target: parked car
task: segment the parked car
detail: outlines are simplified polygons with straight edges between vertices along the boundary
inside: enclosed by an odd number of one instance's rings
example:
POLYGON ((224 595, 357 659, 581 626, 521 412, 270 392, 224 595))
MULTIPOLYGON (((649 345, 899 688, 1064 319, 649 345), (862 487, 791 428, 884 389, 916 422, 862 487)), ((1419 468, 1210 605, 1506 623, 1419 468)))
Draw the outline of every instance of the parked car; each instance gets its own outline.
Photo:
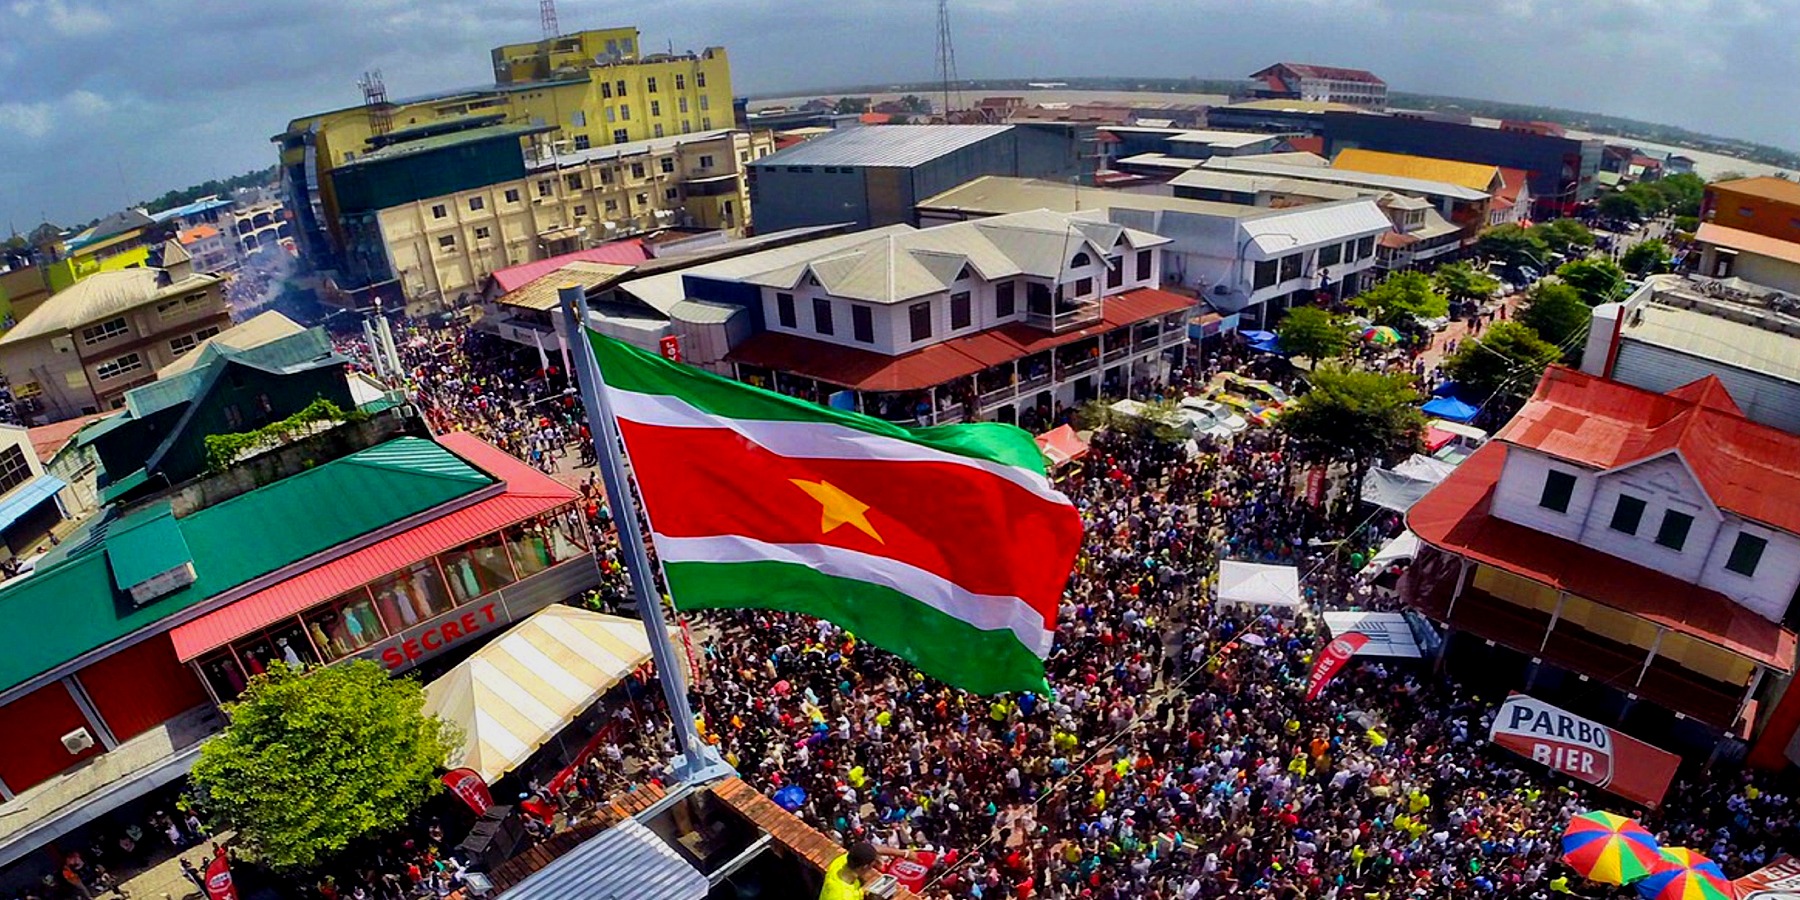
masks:
POLYGON ((1232 435, 1248 429, 1248 423, 1242 416, 1238 415, 1222 404, 1214 400, 1196 396, 1184 398, 1178 405, 1178 409, 1196 421, 1197 426, 1203 427, 1209 424, 1215 424, 1225 427, 1232 435))

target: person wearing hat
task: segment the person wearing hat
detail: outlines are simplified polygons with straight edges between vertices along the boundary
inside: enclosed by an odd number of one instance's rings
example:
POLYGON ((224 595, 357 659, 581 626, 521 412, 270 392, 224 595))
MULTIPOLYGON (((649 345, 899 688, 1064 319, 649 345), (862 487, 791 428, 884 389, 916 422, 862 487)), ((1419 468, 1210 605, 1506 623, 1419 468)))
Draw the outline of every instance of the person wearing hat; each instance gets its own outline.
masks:
POLYGON ((896 857, 913 858, 912 851, 882 847, 867 841, 862 841, 852 845, 846 853, 835 860, 826 868, 820 900, 861 900, 864 895, 864 887, 879 877, 881 873, 877 864, 881 857, 896 857))

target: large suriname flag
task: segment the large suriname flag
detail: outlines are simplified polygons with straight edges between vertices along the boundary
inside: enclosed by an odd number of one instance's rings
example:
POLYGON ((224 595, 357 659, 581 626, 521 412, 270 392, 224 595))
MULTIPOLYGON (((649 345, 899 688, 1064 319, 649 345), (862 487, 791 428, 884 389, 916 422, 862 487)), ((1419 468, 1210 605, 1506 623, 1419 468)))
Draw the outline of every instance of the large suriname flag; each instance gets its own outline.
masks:
POLYGON ((1077 511, 1046 479, 1044 459, 1031 435, 1010 425, 984 423, 912 429, 857 414, 823 407, 725 379, 590 332, 607 397, 621 431, 673 601, 679 609, 766 607, 830 620, 947 683, 979 693, 1046 689, 1043 663, 1052 646, 1056 610, 1079 547, 1082 525, 1077 511))

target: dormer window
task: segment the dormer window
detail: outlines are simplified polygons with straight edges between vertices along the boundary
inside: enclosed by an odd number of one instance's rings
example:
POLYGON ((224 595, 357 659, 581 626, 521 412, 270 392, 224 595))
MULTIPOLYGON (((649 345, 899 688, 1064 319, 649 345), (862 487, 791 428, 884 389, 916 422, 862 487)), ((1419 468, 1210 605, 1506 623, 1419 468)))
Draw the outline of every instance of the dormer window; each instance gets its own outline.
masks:
POLYGON ((1086 252, 1078 252, 1072 259, 1070 264, 1072 268, 1079 268, 1088 266, 1092 264, 1092 259, 1086 252))
POLYGON ((1545 483, 1540 498, 1539 506, 1560 513, 1567 513, 1576 482, 1575 477, 1568 473, 1551 469, 1546 474, 1545 483))
POLYGON ((1655 542, 1660 545, 1678 552, 1682 550, 1694 520, 1693 516, 1673 510, 1665 511, 1655 542))

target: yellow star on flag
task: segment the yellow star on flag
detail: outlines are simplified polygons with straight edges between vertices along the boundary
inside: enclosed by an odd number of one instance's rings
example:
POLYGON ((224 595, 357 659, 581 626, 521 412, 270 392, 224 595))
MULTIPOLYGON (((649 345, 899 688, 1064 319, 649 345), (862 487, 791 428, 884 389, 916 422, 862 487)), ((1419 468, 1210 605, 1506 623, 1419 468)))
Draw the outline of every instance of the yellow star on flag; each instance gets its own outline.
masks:
POLYGON ((822 505, 820 531, 827 534, 842 525, 849 524, 881 543, 885 543, 865 514, 870 507, 828 482, 822 480, 814 482, 797 479, 789 479, 792 483, 822 505))

